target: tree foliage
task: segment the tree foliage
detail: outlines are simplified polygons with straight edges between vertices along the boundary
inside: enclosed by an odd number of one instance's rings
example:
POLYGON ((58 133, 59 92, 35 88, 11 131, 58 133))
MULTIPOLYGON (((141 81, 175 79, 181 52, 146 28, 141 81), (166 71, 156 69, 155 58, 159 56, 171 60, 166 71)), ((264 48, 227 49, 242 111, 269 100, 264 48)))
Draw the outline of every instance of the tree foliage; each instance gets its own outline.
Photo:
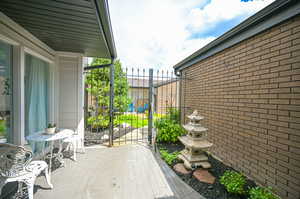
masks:
MULTIPOLYGON (((108 126, 109 122, 109 109, 110 87, 110 70, 107 66, 106 68, 94 69, 90 71, 86 77, 86 84, 88 85, 87 90, 89 94, 92 98, 93 104, 89 107, 89 111, 93 113, 88 119, 88 123, 94 127, 100 127, 104 128, 108 126)), ((115 68, 114 77, 114 108, 119 112, 124 112, 127 110, 130 100, 128 97, 128 88, 129 88, 126 76, 122 69, 121 64, 118 59, 114 64, 115 68)), ((111 60, 99 58, 95 58, 91 64, 92 65, 98 65, 109 64, 111 60)))

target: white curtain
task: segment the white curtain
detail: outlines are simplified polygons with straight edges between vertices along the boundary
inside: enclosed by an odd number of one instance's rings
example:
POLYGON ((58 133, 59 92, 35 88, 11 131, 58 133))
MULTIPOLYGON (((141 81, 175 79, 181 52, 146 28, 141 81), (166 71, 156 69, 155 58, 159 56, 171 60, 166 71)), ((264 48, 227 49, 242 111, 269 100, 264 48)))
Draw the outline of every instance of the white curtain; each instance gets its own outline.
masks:
MULTIPOLYGON (((43 130, 47 127, 48 119, 48 90, 49 68, 49 64, 35 57, 30 55, 26 55, 25 86, 25 130, 26 136, 36 133, 43 130)), ((40 143, 33 147, 34 151, 39 151, 44 145, 44 143, 40 143)))

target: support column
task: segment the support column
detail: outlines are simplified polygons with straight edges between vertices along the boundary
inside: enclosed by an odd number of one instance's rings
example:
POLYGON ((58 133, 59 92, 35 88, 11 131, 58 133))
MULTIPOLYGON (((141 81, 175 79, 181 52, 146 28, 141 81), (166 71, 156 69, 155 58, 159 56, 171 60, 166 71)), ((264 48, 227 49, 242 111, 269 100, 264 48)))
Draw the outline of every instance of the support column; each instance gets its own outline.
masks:
POLYGON ((20 145, 24 145, 25 143, 25 97, 24 88, 25 60, 25 56, 24 47, 20 46, 14 46, 13 49, 13 103, 13 128, 12 132, 13 132, 12 142, 15 144, 20 145))

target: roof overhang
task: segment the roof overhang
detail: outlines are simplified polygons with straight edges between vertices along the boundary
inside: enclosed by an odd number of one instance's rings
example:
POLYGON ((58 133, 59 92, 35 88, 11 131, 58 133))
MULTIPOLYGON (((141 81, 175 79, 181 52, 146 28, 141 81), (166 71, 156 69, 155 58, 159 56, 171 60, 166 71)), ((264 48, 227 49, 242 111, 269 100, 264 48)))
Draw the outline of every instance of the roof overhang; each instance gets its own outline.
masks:
POLYGON ((209 57, 242 41, 251 37, 276 25, 281 23, 286 20, 300 14, 300 0, 277 0, 268 6, 247 19, 227 32, 197 51, 180 62, 173 66, 175 72, 179 72, 184 69, 197 63, 204 59, 209 57))
POLYGON ((117 57, 114 41, 111 24, 108 4, 107 0, 25 0, 0 0, 0 11, 6 15, 31 33, 55 51, 63 51, 80 53, 90 57, 113 58, 117 57))

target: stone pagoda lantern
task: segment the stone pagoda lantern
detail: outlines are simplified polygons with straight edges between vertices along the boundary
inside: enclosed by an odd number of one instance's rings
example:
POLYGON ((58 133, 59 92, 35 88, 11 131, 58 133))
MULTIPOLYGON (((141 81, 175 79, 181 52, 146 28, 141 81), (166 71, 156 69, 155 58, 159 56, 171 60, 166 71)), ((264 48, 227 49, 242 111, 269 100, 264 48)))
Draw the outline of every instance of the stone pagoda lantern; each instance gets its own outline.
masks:
POLYGON ((199 115, 197 110, 195 110, 191 115, 187 116, 190 120, 189 124, 183 125, 183 128, 187 130, 187 134, 188 135, 179 137, 179 139, 185 147, 185 148, 178 157, 182 160, 184 161, 184 166, 188 169, 195 169, 199 167, 205 168, 209 168, 212 166, 211 165, 208 161, 208 157, 206 156, 205 151, 209 149, 213 144, 207 141, 207 131, 208 129, 201 126, 200 121, 204 119, 204 117, 199 115))

